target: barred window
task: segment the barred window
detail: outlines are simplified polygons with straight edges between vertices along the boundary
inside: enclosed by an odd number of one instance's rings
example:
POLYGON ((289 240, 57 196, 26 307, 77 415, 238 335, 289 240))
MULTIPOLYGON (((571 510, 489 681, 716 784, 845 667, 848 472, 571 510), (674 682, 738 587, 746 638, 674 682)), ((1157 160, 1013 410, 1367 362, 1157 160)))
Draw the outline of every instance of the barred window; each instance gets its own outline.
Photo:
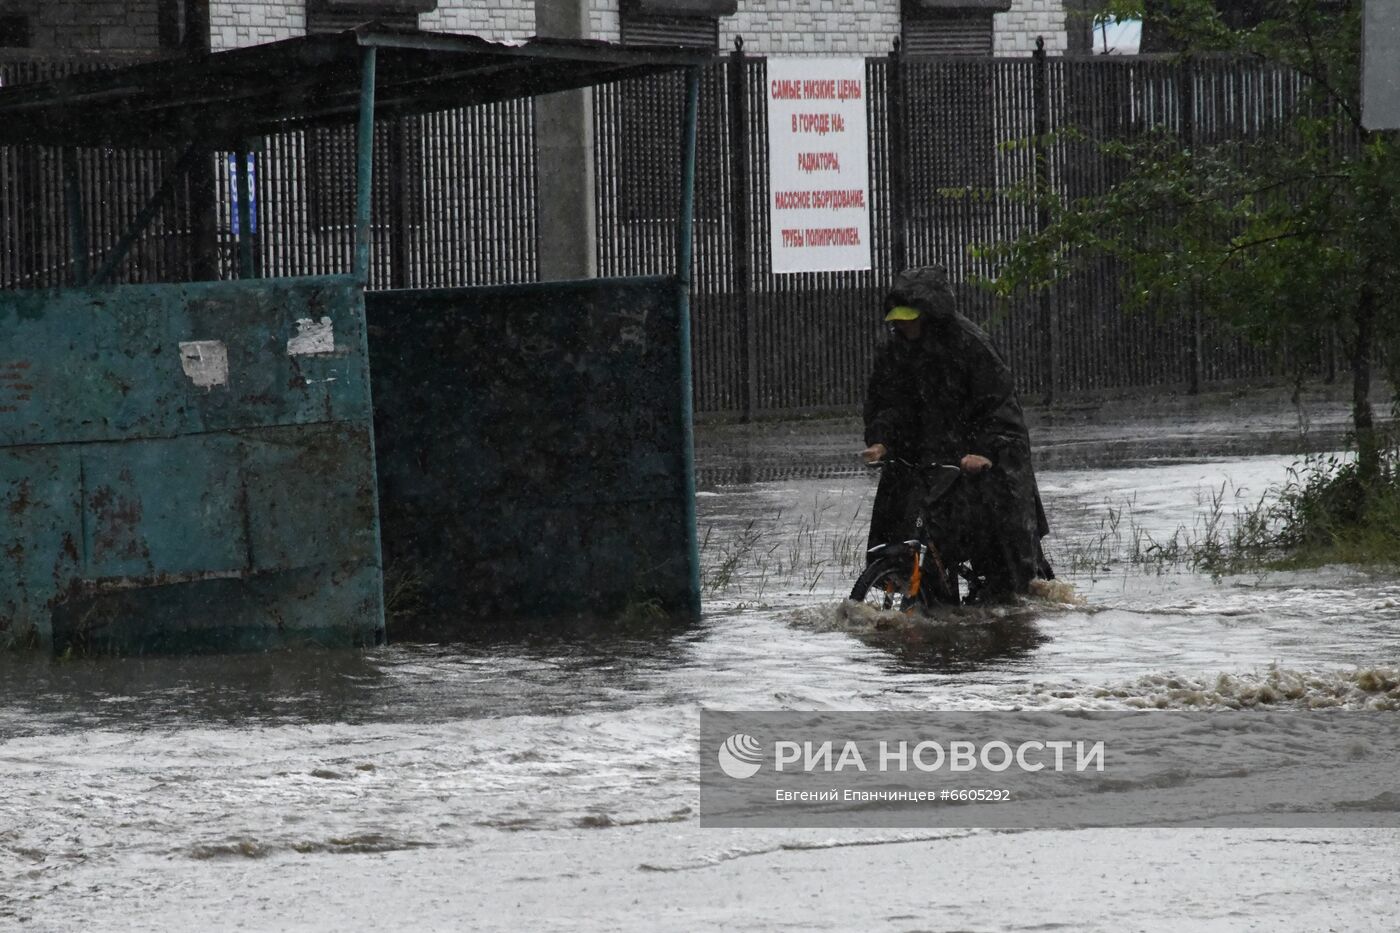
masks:
POLYGON ((306 0, 307 33, 313 34, 343 31, 366 22, 375 21, 389 26, 417 28, 419 15, 436 9, 438 0, 306 0))
POLYGON ((683 45, 718 49, 718 22, 721 17, 732 15, 737 8, 737 0, 623 0, 621 8, 622 43, 636 45, 683 45))
POLYGON ((907 55, 989 55, 993 53, 994 14, 1010 9, 1010 0, 902 0, 902 46, 907 55))

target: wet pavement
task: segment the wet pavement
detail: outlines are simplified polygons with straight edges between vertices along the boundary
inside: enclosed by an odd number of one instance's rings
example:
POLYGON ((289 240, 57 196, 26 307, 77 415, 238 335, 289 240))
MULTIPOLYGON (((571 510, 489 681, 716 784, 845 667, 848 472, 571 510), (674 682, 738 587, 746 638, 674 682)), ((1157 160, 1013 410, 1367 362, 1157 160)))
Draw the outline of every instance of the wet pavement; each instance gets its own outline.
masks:
MULTIPOLYGON (((1350 395, 1347 386, 1315 384, 1296 391, 1292 386, 1256 387, 1201 394, 1141 395, 1118 399, 1066 402, 1051 408, 1030 406, 1025 408, 1038 470, 1077 467, 1097 463, 1120 466, 1184 459, 1262 454, 1302 454, 1343 448, 1350 423, 1350 395)), ((863 447, 859 417, 843 416, 740 423, 713 419, 700 423, 696 437, 698 480, 701 485, 766 481, 802 476, 837 476, 861 472, 853 453, 863 447)), ((1378 382, 1371 393, 1378 425, 1391 421, 1387 389, 1378 382)))

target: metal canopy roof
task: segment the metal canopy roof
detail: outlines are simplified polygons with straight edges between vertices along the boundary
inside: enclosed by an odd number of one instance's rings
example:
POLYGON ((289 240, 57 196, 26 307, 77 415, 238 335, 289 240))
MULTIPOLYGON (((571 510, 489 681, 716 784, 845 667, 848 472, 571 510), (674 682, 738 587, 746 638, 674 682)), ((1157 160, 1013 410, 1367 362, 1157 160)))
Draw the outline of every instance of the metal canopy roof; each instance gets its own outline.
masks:
POLYGON ((353 122, 359 112, 362 50, 376 48, 376 117, 411 114, 573 89, 707 63, 713 54, 700 49, 625 47, 594 41, 534 39, 521 45, 497 44, 477 37, 396 29, 370 24, 340 33, 309 36, 217 53, 79 74, 53 81, 0 88, 0 143, 153 148, 201 143, 231 148, 250 138, 308 126, 353 122))

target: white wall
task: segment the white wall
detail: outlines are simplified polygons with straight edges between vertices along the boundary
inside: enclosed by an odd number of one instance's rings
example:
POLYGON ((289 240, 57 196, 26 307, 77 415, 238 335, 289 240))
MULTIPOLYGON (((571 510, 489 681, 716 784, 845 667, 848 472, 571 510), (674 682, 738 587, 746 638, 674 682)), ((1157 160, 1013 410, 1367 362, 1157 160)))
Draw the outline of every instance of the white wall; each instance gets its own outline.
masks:
POLYGON ((745 52, 756 54, 803 55, 875 55, 889 53, 894 38, 900 34, 900 0, 741 0, 736 14, 720 21, 720 51, 732 51, 735 36, 743 36, 745 52))
POLYGON ((619 43, 621 39, 620 5, 618 0, 590 0, 590 19, 592 30, 592 38, 619 43))
POLYGON ((304 35, 306 31, 305 0, 210 0, 211 46, 216 51, 275 41, 304 35))
POLYGON ((534 0, 439 0, 437 10, 419 16, 419 27, 426 30, 455 33, 470 33, 497 41, 526 39, 535 32, 534 0))
MULTIPOLYGON (((854 55, 887 54, 900 30, 900 0, 739 0, 738 11, 720 22, 721 52, 732 50, 734 36, 743 36, 746 50, 755 54, 854 55)), ((214 49, 223 49, 305 34, 305 0, 210 0, 214 49)), ((497 40, 524 40, 535 33, 534 0, 439 0, 437 10, 419 17, 419 27, 431 31, 470 33, 497 40)), ((1065 15, 1061 0, 1014 0, 1011 10, 995 17, 995 50, 1001 55, 1028 55, 1033 51, 1036 37, 1042 35, 1051 54, 1062 52, 1066 46, 1065 15)), ((612 41, 620 39, 619 0, 589 0, 592 37, 612 41)), ((118 10, 135 5, 114 0, 47 0, 45 18, 60 19, 58 9, 104 7, 118 10)), ((154 0, 148 0, 150 47, 155 45, 154 0)))
MULTIPOLYGON (((734 37, 743 36, 746 51, 756 54, 845 55, 876 55, 889 53, 893 39, 900 34, 900 0, 739 0, 737 13, 720 21, 720 51, 732 50, 734 37)), ((439 0, 437 11, 419 17, 420 28, 448 32, 468 32, 499 40, 526 39, 534 33, 534 0, 439 0)), ((1047 49, 1056 54, 1066 47, 1062 0, 1015 0, 1011 10, 995 17, 995 47, 998 54, 1027 55, 1033 51, 1036 36, 1045 35, 1047 49)), ((619 0, 589 0, 592 38, 615 41, 620 39, 619 0)))
MULTIPOLYGON (((535 34, 535 0, 439 0, 437 10, 419 16, 419 27, 424 30, 473 34, 497 41, 525 40, 535 34)), ((612 41, 620 41, 620 17, 618 0, 589 0, 590 38, 612 41)))
POLYGON ((1049 54, 1062 54, 1068 45, 1065 27, 1066 14, 1061 0, 1014 0, 1010 11, 995 16, 994 53, 998 55, 1030 55, 1034 50, 1037 36, 1043 36, 1049 54))
MULTIPOLYGON (((887 54, 900 28, 899 0, 739 0, 738 11, 720 22, 721 52, 732 50, 734 36, 743 36, 746 50, 755 54, 854 55, 887 54)), ((157 0, 13 0, 8 8, 29 16, 36 48, 151 49, 158 47, 157 0)), ((210 0, 211 42, 215 51, 305 35, 305 0, 210 0)), ((524 40, 535 33, 534 0, 439 0, 437 11, 419 16, 420 28, 436 31, 471 33, 498 40, 524 40)), ((1014 0, 1011 11, 995 16, 995 50, 1002 55, 1030 55, 1037 35, 1045 36, 1047 49, 1057 54, 1066 48, 1065 15, 1061 0, 1014 0)), ((592 37, 616 42, 620 37, 619 0, 589 0, 592 37)))

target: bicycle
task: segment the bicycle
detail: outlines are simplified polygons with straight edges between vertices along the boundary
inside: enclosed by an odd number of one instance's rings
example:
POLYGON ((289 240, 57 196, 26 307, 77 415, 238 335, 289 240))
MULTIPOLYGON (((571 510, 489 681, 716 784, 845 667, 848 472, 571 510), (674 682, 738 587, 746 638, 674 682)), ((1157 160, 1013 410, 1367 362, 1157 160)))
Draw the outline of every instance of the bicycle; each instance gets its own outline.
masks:
POLYGON ((917 471, 924 487, 914 524, 914 537, 904 541, 878 545, 868 550, 866 567, 856 580, 849 598, 881 610, 911 611, 915 608, 927 610, 935 605, 955 606, 975 597, 983 582, 969 563, 954 554, 942 554, 935 542, 957 540, 949 532, 957 530, 944 528, 934 506, 966 480, 960 466, 934 463, 920 465, 898 458, 886 458, 869 465, 886 469, 905 469, 917 471), (966 596, 962 590, 962 582, 967 584, 966 596))

